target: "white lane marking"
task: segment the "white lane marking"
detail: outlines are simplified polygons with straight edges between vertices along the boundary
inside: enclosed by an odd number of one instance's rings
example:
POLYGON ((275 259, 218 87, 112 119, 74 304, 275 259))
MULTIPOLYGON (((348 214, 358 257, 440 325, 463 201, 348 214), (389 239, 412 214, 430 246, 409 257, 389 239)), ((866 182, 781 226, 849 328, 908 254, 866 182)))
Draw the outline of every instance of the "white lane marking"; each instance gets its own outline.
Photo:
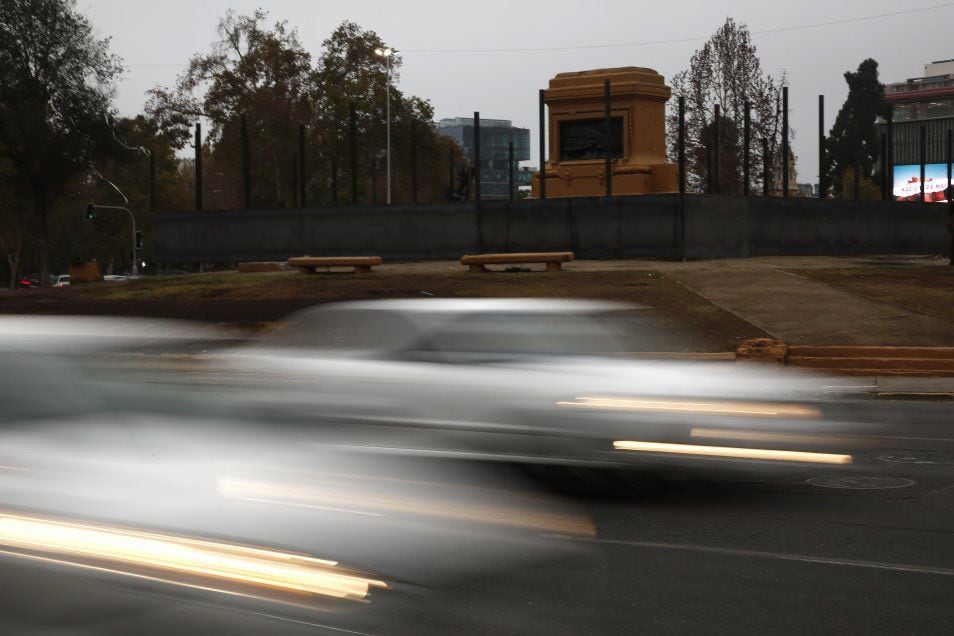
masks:
POLYGON ((922 498, 940 493, 954 488, 954 484, 947 486, 929 492, 922 495, 922 498))
POLYGON ((954 438, 944 438, 922 437, 898 436, 884 436, 878 435, 876 436, 872 436, 876 439, 910 440, 921 441, 931 441, 950 442, 954 442, 954 438))
POLYGON ((250 614, 256 615, 272 619, 291 623, 306 626, 319 628, 327 630, 360 636, 374 636, 369 633, 350 630, 345 628, 341 628, 328 625, 301 620, 260 612, 251 611, 250 614))
POLYGON ((579 542, 608 544, 640 548, 695 552, 729 556, 736 556, 819 564, 851 567, 922 574, 930 574, 944 576, 954 576, 954 569, 947 568, 846 559, 741 549, 724 548, 694 544, 681 544, 641 541, 605 539, 592 539, 577 537, 561 536, 562 539, 579 542))

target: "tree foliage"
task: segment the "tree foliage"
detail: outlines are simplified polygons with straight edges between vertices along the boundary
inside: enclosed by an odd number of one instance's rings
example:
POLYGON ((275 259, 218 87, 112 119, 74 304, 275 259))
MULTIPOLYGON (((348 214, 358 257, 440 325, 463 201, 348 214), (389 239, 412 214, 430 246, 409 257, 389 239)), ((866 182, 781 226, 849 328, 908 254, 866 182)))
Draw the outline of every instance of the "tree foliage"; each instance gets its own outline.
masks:
POLYGON ((781 106, 781 89, 785 78, 774 79, 763 72, 758 54, 747 26, 728 19, 702 47, 693 54, 688 69, 676 74, 671 81, 674 96, 667 119, 667 134, 670 156, 674 161, 677 153, 678 117, 676 96, 684 96, 686 104, 686 132, 687 184, 690 191, 705 191, 707 183, 708 149, 714 140, 713 122, 715 106, 719 104, 723 120, 720 126, 722 145, 719 191, 725 194, 741 194, 743 187, 743 141, 745 109, 750 108, 750 185, 755 192, 762 184, 763 140, 767 143, 772 162, 780 167, 782 131, 781 106))
MULTIPOLYGON (((447 144, 440 140, 429 125, 434 112, 427 100, 404 96, 396 85, 402 61, 398 54, 385 59, 374 52, 387 46, 378 35, 350 22, 342 23, 326 41, 317 61, 301 46, 296 31, 281 21, 269 28, 267 13, 258 11, 248 17, 229 12, 219 23, 219 40, 208 54, 197 54, 172 89, 153 89, 146 113, 182 147, 189 142, 191 125, 201 116, 211 123, 203 151, 207 190, 203 194, 208 208, 239 208, 243 201, 241 116, 245 115, 249 139, 253 203, 256 207, 282 207, 296 205, 296 164, 299 124, 307 127, 305 179, 308 203, 330 204, 332 168, 336 170, 339 202, 351 203, 351 162, 350 113, 353 105, 356 114, 358 203, 372 200, 371 165, 385 150, 387 98, 390 94, 392 169, 395 198, 409 199, 410 170, 407 164, 413 131, 418 147, 420 200, 437 199, 446 179, 431 168, 446 164, 447 144)), ((384 169, 382 160, 378 178, 383 183, 384 169)))
POLYGON ((864 200, 881 200, 882 196, 881 186, 873 179, 869 176, 865 176, 858 170, 856 179, 856 169, 848 165, 834 186, 838 193, 837 198, 864 200))
POLYGON ((884 96, 884 86, 879 80, 878 63, 870 58, 861 62, 856 72, 846 72, 844 76, 849 88, 848 95, 837 116, 826 149, 826 165, 835 196, 849 198, 854 196, 853 183, 855 170, 859 171, 862 178, 870 181, 875 171, 876 162, 881 150, 880 136, 876 123, 877 118, 886 114, 887 108, 884 96), (844 178, 850 169, 851 179, 844 178))
POLYGON ((31 218, 31 232, 37 242, 43 274, 48 268, 49 218, 69 182, 85 174, 92 163, 110 149, 107 116, 111 111, 112 85, 121 70, 119 59, 109 52, 108 41, 94 38, 89 21, 76 10, 75 0, 0 0, 0 153, 7 165, 10 179, 28 192, 31 218))
MULTIPOLYGON (((107 157, 94 165, 88 177, 73 188, 69 213, 62 220, 62 225, 68 226, 67 241, 68 253, 60 257, 79 261, 96 260, 104 264, 107 273, 130 270, 131 253, 128 247, 132 242, 130 220, 124 212, 104 210, 90 223, 79 217, 75 211, 82 210, 87 202, 127 207, 136 217, 137 229, 149 236, 149 216, 147 212, 151 210, 150 176, 151 162, 155 165, 155 203, 165 209, 185 209, 192 205, 192 183, 179 172, 179 161, 169 137, 157 129, 155 123, 142 115, 130 118, 121 118, 111 121, 114 151, 107 157)), ((151 245, 147 239, 142 257, 149 262, 151 245)))
POLYGON ((423 202, 445 198, 449 153, 459 167, 463 155, 451 140, 435 133, 431 123, 433 111, 427 100, 402 94, 396 85, 402 61, 399 55, 384 59, 374 52, 385 45, 376 34, 347 21, 331 34, 316 57, 304 49, 295 30, 285 22, 270 23, 265 11, 243 16, 230 11, 219 21, 218 38, 207 53, 195 54, 173 87, 150 90, 144 114, 117 118, 113 106, 113 85, 122 70, 120 60, 109 52, 109 41, 95 38, 89 21, 77 11, 75 0, 0 0, 0 269, 12 286, 17 273, 41 271, 64 271, 70 262, 94 259, 121 271, 130 267, 132 236, 127 214, 104 209, 89 223, 80 212, 88 202, 128 207, 135 214, 138 229, 146 231, 145 258, 149 260, 150 163, 155 164, 155 200, 160 211, 193 207, 192 162, 180 156, 190 143, 195 122, 202 117, 207 133, 202 145, 205 208, 237 208, 243 206, 242 117, 247 123, 254 207, 295 206, 299 125, 307 130, 304 175, 308 204, 329 205, 332 163, 337 167, 338 201, 351 203, 350 108, 356 111, 358 202, 384 201, 387 107, 390 102, 393 201, 410 201, 412 139, 416 140, 418 199, 423 202), (376 189, 370 176, 376 166, 376 189))

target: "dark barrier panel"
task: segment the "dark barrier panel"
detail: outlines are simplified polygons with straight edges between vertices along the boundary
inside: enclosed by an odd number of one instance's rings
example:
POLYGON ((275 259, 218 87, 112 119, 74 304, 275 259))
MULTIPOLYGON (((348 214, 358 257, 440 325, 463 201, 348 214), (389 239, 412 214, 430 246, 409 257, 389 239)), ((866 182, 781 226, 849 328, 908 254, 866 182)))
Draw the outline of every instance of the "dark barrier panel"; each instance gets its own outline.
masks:
POLYGON ((824 199, 772 198, 757 197, 749 199, 748 232, 749 255, 793 255, 891 253, 944 253, 946 249, 947 231, 943 205, 824 199))
MULTIPOLYGON (((387 259, 456 259, 465 253, 572 250, 582 259, 636 258, 673 259, 681 257, 678 195, 607 197, 422 205, 163 213, 151 215, 155 261, 162 263, 234 262, 284 259, 296 255, 379 255, 387 259)), ((773 255, 891 253, 946 253, 948 242, 946 205, 802 198, 756 197, 740 198, 709 195, 686 195, 686 256, 695 259, 773 255)))
POLYGON ((686 258, 693 259, 744 257, 749 255, 749 232, 748 203, 751 199, 726 197, 711 195, 686 197, 686 258))

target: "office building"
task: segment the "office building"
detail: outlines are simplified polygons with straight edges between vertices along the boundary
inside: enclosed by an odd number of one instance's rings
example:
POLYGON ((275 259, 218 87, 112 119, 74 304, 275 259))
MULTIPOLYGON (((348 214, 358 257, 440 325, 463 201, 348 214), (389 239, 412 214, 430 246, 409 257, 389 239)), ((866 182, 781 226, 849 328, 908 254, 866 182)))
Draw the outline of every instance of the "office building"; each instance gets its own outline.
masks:
MULTIPOLYGON (((512 141, 514 148, 514 189, 529 184, 530 172, 519 169, 519 162, 530 160, 530 130, 513 126, 511 120, 487 119, 480 118, 480 157, 481 199, 505 199, 509 197, 509 145, 512 141)), ((474 146, 474 119, 469 117, 444 118, 436 124, 437 132, 453 139, 462 149, 465 155, 472 163, 475 159, 474 146)))
POLYGON ((893 165, 911 165, 920 163, 920 127, 924 125, 926 140, 926 164, 945 162, 947 130, 954 126, 954 59, 927 63, 924 68, 924 76, 885 85, 885 99, 892 109, 893 123, 893 165))

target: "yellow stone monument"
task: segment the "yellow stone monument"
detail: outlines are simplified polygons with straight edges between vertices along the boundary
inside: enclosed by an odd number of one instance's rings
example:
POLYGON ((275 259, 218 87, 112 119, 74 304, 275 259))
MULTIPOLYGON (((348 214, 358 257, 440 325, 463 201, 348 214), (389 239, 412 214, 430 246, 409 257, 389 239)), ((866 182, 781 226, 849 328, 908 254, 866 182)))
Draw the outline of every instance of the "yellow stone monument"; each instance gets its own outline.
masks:
MULTIPOLYGON (((604 80, 610 79, 611 108, 610 147, 613 195, 664 193, 677 191, 678 166, 666 162, 665 124, 665 105, 672 93, 661 75, 652 69, 635 67, 623 67, 556 74, 543 94, 549 111, 548 125, 549 155, 541 171, 546 177, 546 197, 600 196, 605 194, 605 164, 606 142, 604 112, 604 80)), ((540 197, 540 173, 535 173, 532 183, 532 197, 540 197)))

